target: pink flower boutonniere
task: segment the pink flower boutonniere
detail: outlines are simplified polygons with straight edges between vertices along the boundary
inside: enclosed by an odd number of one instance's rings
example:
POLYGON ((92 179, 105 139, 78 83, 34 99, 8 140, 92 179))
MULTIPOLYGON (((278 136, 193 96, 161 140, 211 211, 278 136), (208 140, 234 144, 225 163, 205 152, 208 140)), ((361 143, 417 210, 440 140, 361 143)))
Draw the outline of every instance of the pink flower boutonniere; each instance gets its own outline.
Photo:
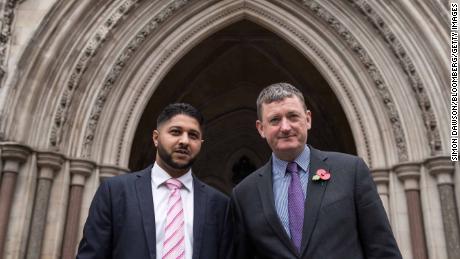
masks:
POLYGON ((312 178, 313 181, 328 181, 331 177, 330 173, 324 169, 318 169, 316 172, 316 173, 312 178))

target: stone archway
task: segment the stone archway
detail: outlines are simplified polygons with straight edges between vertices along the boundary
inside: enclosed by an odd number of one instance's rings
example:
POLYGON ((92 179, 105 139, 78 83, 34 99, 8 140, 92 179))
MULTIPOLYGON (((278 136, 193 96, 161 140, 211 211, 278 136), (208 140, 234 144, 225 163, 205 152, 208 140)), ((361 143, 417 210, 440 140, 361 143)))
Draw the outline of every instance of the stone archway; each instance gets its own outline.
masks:
MULTIPOLYGON (((310 62, 284 40, 267 30, 247 20, 244 20, 230 25, 207 38, 191 50, 173 67, 160 84, 148 104, 140 121, 131 152, 129 168, 138 170, 151 163, 154 153, 150 139, 151 132, 155 127, 155 119, 160 110, 170 102, 190 102, 201 110, 208 122, 203 150, 193 170, 199 177, 213 179, 208 182, 229 194, 233 186, 231 180, 231 168, 222 167, 223 163, 238 150, 245 147, 259 154, 259 161, 267 160, 270 153, 264 140, 259 137, 255 128, 256 112, 255 101, 260 90, 265 86, 274 82, 287 81, 299 87, 303 91, 313 115, 314 126, 310 133, 309 143, 319 148, 356 154, 353 137, 344 113, 337 99, 326 82, 310 62)), ((258 161, 257 168, 263 164, 258 161)))

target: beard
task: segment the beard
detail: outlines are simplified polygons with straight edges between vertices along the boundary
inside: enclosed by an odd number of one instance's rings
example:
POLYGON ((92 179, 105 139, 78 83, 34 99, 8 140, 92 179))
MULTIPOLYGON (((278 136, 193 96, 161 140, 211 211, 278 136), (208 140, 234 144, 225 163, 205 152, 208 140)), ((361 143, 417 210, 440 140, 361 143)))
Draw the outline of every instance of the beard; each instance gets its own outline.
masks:
POLYGON ((185 169, 190 168, 195 161, 196 160, 196 156, 191 158, 187 163, 183 164, 177 163, 173 161, 172 154, 167 152, 160 143, 158 143, 157 150, 158 150, 158 154, 163 161, 169 166, 172 168, 177 169, 185 169))

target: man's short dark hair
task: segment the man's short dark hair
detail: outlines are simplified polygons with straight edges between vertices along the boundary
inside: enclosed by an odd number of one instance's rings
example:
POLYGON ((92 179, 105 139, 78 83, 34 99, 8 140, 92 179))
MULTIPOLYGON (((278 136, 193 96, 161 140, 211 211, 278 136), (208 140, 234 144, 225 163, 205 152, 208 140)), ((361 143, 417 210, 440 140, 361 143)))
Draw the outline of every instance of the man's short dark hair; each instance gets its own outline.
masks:
POLYGON ((258 119, 262 120, 262 103, 268 104, 276 101, 280 101, 286 98, 290 97, 297 96, 299 100, 300 100, 304 107, 305 111, 307 110, 307 106, 306 106, 304 97, 300 90, 288 83, 282 82, 278 83, 272 84, 263 89, 260 93, 256 102, 258 119))
POLYGON ((168 105, 162 110, 162 111, 157 118, 157 127, 158 127, 165 122, 169 120, 173 117, 180 114, 186 115, 196 119, 202 129, 204 125, 204 120, 203 116, 196 108, 189 104, 185 103, 173 103, 168 105))

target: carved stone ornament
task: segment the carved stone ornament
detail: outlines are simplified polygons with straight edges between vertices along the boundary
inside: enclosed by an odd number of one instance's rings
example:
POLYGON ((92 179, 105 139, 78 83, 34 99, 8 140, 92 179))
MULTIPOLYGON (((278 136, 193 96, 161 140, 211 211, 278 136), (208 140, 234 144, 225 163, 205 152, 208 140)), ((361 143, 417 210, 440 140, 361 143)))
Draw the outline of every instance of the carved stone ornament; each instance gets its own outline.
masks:
POLYGON ((408 161, 408 156, 407 145, 402 127, 400 118, 391 95, 385 82, 383 77, 375 64, 365 49, 357 39, 353 35, 351 31, 347 28, 327 10, 320 5, 317 1, 311 0, 302 0, 302 4, 310 9, 316 16, 322 20, 334 30, 337 32, 337 33, 352 50, 363 65, 374 82, 377 92, 380 96, 385 108, 386 108, 387 115, 391 124, 398 153, 398 158, 400 162, 408 161))
POLYGON ((11 29, 15 13, 14 13, 18 0, 7 0, 1 2, 4 2, 3 6, 2 15, 0 19, 0 88, 1 88, 4 76, 6 72, 6 60, 8 44, 10 40, 11 34, 11 29))
POLYGON ((114 8, 111 14, 101 26, 95 31, 86 44, 79 56, 76 64, 72 71, 63 93, 58 104, 57 111, 54 117, 53 124, 49 141, 52 147, 58 147, 61 141, 61 139, 63 128, 66 122, 69 109, 75 91, 78 87, 81 79, 88 66, 92 57, 94 56, 105 40, 110 31, 116 26, 123 16, 125 16, 134 6, 139 1, 131 0, 127 0, 119 4, 118 8, 114 8))
POLYGON ((155 16, 142 28, 139 31, 131 40, 127 46, 117 58, 107 77, 102 81, 104 82, 97 95, 96 101, 92 108, 89 118, 89 121, 85 130, 84 145, 81 156, 87 158, 91 157, 91 149, 100 116, 106 101, 108 95, 122 71, 125 65, 139 48, 162 23, 174 14, 177 10, 186 5, 190 1, 184 0, 180 0, 178 1, 174 1, 163 9, 155 16))
POLYGON ((437 126, 436 118, 432 109, 432 106, 424 87, 423 83, 418 74, 412 61, 401 43, 389 27, 377 13, 371 7, 366 0, 348 0, 352 5, 358 9, 373 26, 389 46, 403 70, 406 74, 421 111, 429 142, 431 153, 432 156, 442 151, 442 145, 439 130, 437 126))

